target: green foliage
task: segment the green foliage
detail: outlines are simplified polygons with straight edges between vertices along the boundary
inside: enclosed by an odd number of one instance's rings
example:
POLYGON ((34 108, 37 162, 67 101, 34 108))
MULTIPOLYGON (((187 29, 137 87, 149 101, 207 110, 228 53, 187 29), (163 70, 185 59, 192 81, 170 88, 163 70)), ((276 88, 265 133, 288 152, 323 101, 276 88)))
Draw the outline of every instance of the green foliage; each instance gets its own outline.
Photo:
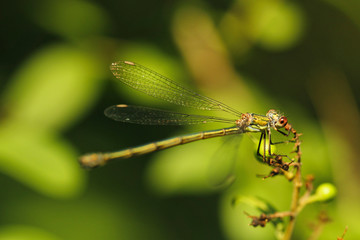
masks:
POLYGON ((12 80, 3 99, 7 113, 0 128, 0 137, 3 143, 0 147, 1 165, 2 170, 27 185, 45 194, 56 197, 71 197, 80 193, 84 186, 84 174, 73 160, 77 158, 77 152, 73 147, 59 136, 59 131, 65 128, 79 116, 79 112, 84 112, 84 105, 90 101, 99 85, 99 78, 101 71, 92 56, 76 49, 66 46, 54 46, 44 49, 22 66, 12 80))
POLYGON ((9 225, 0 228, 0 239, 5 240, 31 240, 35 239, 42 240, 61 240, 58 237, 42 230, 34 227, 23 226, 19 225, 9 225))
MULTIPOLYGON (((333 222, 326 224, 319 239, 330 239, 341 235, 345 226, 350 225, 346 238, 358 239, 360 234, 357 224, 360 192, 356 184, 358 180, 357 141, 359 129, 358 95, 360 73, 357 63, 360 53, 357 48, 359 25, 358 4, 353 1, 340 1, 330 0, 311 3, 280 1, 237 1, 230 5, 218 2, 216 6, 209 3, 173 5, 169 3, 118 1, 61 1, 53 0, 19 4, 13 9, 10 1, 3 22, 10 26, 5 31, 0 72, 0 183, 2 187, 0 202, 0 239, 237 239, 279 239, 287 219, 276 222, 275 227, 255 228, 248 226, 251 220, 244 212, 251 216, 289 210, 293 186, 282 177, 263 179, 257 175, 267 176, 271 169, 254 156, 258 135, 245 136, 236 144, 227 146, 223 152, 216 153, 224 141, 220 139, 201 141, 136 159, 130 159, 88 172, 80 168, 77 162, 78 156, 86 152, 110 151, 186 133, 218 128, 220 125, 194 126, 178 128, 138 126, 116 123, 103 117, 104 108, 111 105, 123 103, 160 107, 188 113, 194 112, 164 103, 135 92, 119 83, 110 75, 109 64, 116 60, 128 60, 140 63, 176 81, 189 80, 184 84, 241 111, 264 114, 272 107, 283 111, 294 128, 301 132, 303 158, 302 175, 315 175, 314 185, 319 187, 310 195, 306 203, 314 203, 303 209, 296 222, 294 239, 306 239, 310 236, 309 223, 324 208, 333 222), (232 176, 229 188, 216 188, 209 181, 216 171, 215 182, 220 182, 228 176, 232 176), (235 198, 236 206, 230 205, 235 198), (107 77, 111 83, 104 84, 107 77)), ((272 152, 289 153, 294 149, 292 144, 276 145, 272 152)), ((283 136, 273 136, 278 140, 284 140, 283 136)), ((213 116, 223 116, 215 111, 213 116)))

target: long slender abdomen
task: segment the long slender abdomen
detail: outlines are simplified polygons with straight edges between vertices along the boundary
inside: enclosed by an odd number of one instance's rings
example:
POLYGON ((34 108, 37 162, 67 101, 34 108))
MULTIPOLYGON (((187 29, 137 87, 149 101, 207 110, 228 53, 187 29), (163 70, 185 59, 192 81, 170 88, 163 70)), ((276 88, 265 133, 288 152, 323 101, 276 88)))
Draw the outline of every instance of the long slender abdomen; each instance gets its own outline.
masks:
POLYGON ((217 130, 206 131, 172 138, 160 141, 155 142, 132 148, 125 149, 117 152, 105 153, 94 153, 85 155, 79 158, 80 164, 85 168, 93 168, 101 166, 106 164, 109 160, 116 159, 124 159, 133 157, 172 147, 179 145, 188 143, 199 140, 216 137, 234 134, 238 134, 244 132, 237 127, 230 128, 226 128, 217 130))

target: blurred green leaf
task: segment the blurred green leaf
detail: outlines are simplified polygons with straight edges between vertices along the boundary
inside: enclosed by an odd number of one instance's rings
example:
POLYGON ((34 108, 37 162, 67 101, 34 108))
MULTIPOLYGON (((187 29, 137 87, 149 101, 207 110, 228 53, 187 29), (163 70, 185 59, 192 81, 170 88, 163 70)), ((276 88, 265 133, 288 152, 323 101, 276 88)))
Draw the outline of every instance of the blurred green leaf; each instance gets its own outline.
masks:
POLYGON ((262 46, 270 50, 283 50, 292 47, 297 42, 298 42, 304 31, 304 19, 303 14, 299 7, 292 2, 264 1, 260 1, 259 4, 255 4, 257 9, 252 17, 255 26, 253 35, 262 46))
POLYGON ((8 113, 0 128, 0 138, 2 143, 0 147, 0 165, 2 170, 16 179, 44 194, 55 197, 71 197, 80 193, 84 186, 84 175, 77 163, 77 154, 74 149, 61 139, 57 132, 67 127, 87 109, 98 94, 102 76, 106 70, 101 68, 100 62, 91 54, 66 45, 56 45, 41 50, 24 64, 13 78, 5 93, 3 104, 8 113))
POLYGON ((38 3, 36 10, 32 13, 34 18, 37 23, 48 31, 55 33, 66 38, 72 38, 87 37, 101 34, 104 30, 108 23, 107 15, 101 8, 92 2, 79 0, 50 0, 52 1, 45 0, 38 3))
POLYGON ((273 206, 267 201, 263 199, 261 199, 257 197, 249 196, 238 195, 234 197, 232 203, 235 207, 236 206, 240 204, 246 204, 252 207, 257 209, 261 212, 267 214, 275 213, 277 211, 274 206, 273 206))
POLYGON ((360 19, 359 15, 360 9, 360 2, 357 0, 349 0, 345 1, 339 0, 322 0, 334 6, 344 13, 348 17, 356 24, 360 27, 360 19))
POLYGON ((76 160, 78 155, 71 146, 62 140, 54 133, 50 132, 39 134, 36 128, 29 128, 8 122, 8 124, 1 125, 0 132, 0 137, 2 144, 0 144, 0 167, 2 171, 28 186, 42 193, 53 197, 64 198, 72 197, 81 193, 84 187, 84 172, 79 167, 76 160))
POLYGON ((120 188, 111 196, 90 190, 78 198, 70 200, 62 201, 45 198, 35 195, 27 195, 21 199, 15 199, 7 204, 6 208, 2 212, 2 217, 9 219, 10 222, 19 222, 31 224, 38 226, 53 232, 59 233, 63 239, 70 240, 86 239, 87 240, 97 240, 102 239, 106 240, 131 239, 169 239, 164 236, 166 231, 155 209, 147 208, 153 204, 145 195, 145 199, 140 199, 128 194, 127 190, 120 188))
POLYGON ((174 148, 158 153, 155 161, 149 166, 147 176, 148 182, 151 188, 156 192, 168 195, 186 193, 205 193, 213 190, 209 184, 208 174, 209 160, 214 152, 208 149, 215 149, 219 142, 213 139, 211 140, 196 142, 174 148))
POLYGON ((62 239, 42 229, 35 227, 26 226, 22 225, 8 225, 0 228, 0 239, 3 240, 35 240, 33 239, 40 240, 59 240, 62 239))
POLYGON ((102 64, 92 55, 88 53, 66 45, 55 45, 41 50, 20 67, 7 90, 6 95, 3 100, 8 113, 8 119, 22 125, 26 125, 30 127, 36 127, 39 131, 48 129, 59 130, 66 127, 83 113, 98 94, 102 76, 107 69, 101 68, 102 64))
POLYGON ((226 192, 228 193, 223 194, 221 204, 221 219, 228 239, 275 239, 272 237, 275 230, 271 227, 260 228, 256 228, 249 226, 251 219, 245 213, 245 212, 251 215, 261 214, 256 210, 256 206, 262 205, 266 208, 266 203, 259 203, 259 200, 254 197, 250 195, 243 195, 243 201, 251 202, 238 204, 235 208, 231 203, 234 199, 234 195, 239 196, 239 194, 235 194, 231 191, 226 192))
POLYGON ((235 2, 231 9, 225 14, 220 26, 225 38, 224 39, 232 50, 234 50, 236 55, 242 55, 256 43, 269 50, 273 50, 277 51, 287 49, 295 45, 301 38, 304 32, 305 24, 305 17, 303 16, 303 12, 299 6, 292 2, 285 1, 269 0, 248 1, 241 0, 235 2))

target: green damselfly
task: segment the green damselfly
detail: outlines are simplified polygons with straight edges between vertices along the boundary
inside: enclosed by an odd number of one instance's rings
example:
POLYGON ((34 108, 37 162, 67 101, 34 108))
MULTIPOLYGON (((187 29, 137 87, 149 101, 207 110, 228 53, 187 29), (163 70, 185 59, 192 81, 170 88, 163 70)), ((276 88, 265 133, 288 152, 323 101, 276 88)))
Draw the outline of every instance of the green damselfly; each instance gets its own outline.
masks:
POLYGON ((242 113, 216 100, 199 94, 141 65, 128 61, 120 61, 111 64, 110 69, 116 78, 125 84, 148 95, 182 106, 202 110, 214 111, 215 110, 226 112, 232 114, 235 118, 231 119, 212 116, 194 115, 162 110, 153 108, 121 104, 108 107, 105 111, 106 116, 116 121, 149 125, 172 125, 203 124, 212 122, 216 122, 232 124, 232 127, 225 128, 200 132, 172 138, 114 152, 104 153, 94 153, 81 156, 79 160, 81 165, 86 168, 92 168, 101 166, 114 159, 123 159, 145 154, 183 144, 199 140, 229 135, 250 132, 257 132, 261 133, 257 153, 266 162, 266 149, 271 157, 271 151, 270 144, 276 144, 271 142, 271 128, 286 136, 292 132, 295 140, 297 136, 296 130, 289 124, 287 118, 277 111, 272 109, 268 111, 266 115, 261 115, 253 113, 242 113), (260 154, 261 141, 268 143, 268 147, 264 144, 263 154, 260 154), (283 127, 287 132, 280 131, 283 127))

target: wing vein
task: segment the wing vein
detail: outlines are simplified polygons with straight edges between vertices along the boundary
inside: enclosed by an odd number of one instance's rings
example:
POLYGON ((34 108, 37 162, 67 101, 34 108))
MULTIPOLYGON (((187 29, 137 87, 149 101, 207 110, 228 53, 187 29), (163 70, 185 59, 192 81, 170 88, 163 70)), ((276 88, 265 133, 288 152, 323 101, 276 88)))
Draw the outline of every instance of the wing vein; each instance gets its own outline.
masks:
POLYGON ((115 77, 125 84, 148 95, 182 106, 204 110, 218 110, 230 113, 238 117, 241 116, 242 113, 214 99, 204 96, 184 87, 177 83, 141 65, 126 61, 120 61, 112 64, 110 68, 115 77))
POLYGON ((228 123, 235 124, 235 120, 211 116, 195 115, 180 113, 153 108, 139 106, 123 105, 115 105, 107 108, 104 113, 108 117, 116 121, 132 123, 148 125, 182 125, 197 124, 215 122, 228 123))

